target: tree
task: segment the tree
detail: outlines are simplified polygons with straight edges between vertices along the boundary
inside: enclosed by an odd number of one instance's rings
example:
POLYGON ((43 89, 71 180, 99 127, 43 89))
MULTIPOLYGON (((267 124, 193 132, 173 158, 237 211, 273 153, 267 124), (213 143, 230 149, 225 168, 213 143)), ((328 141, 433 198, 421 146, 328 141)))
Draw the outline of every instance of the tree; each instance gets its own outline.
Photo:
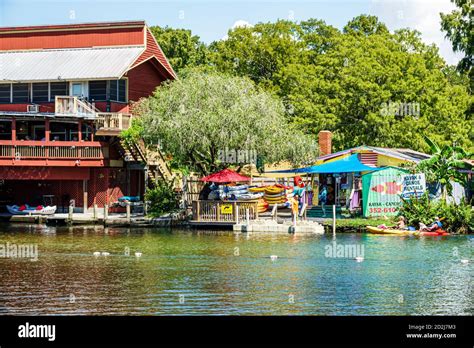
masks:
POLYGON ((159 87, 153 96, 143 100, 135 106, 135 112, 140 116, 130 133, 137 132, 149 144, 160 144, 162 151, 173 156, 173 161, 178 165, 207 174, 228 165, 220 155, 229 151, 256 151, 256 155, 270 162, 288 160, 297 164, 316 158, 317 150, 312 139, 291 127, 286 120, 282 103, 274 96, 260 90, 247 78, 233 77, 222 74, 195 71, 176 81, 166 83, 159 87))
POLYGON ((448 14, 440 13, 441 19, 441 28, 446 33, 446 37, 451 41, 454 52, 461 52, 465 55, 458 65, 459 71, 470 72, 471 79, 474 78, 472 71, 474 63, 474 26, 473 22, 474 12, 474 4, 472 0, 450 0, 459 8, 448 14))
POLYGON ((388 33, 365 35, 356 32, 333 36, 331 44, 324 54, 312 54, 313 64, 298 63, 286 65, 278 74, 280 89, 280 94, 293 109, 293 121, 302 128, 315 133, 322 129, 331 130, 334 135, 333 144, 336 150, 363 144, 367 145, 391 147, 405 147, 423 151, 428 149, 422 137, 423 133, 432 136, 441 144, 457 143, 468 148, 474 147, 469 138, 473 131, 472 117, 467 113, 471 100, 465 85, 449 79, 444 71, 445 66, 437 51, 436 47, 423 44, 417 32, 404 30, 393 34, 388 33))
POLYGON ((184 68, 197 66, 207 64, 208 60, 208 51, 206 45, 202 42, 198 36, 192 34, 190 30, 182 29, 175 29, 168 27, 151 26, 150 29, 152 33, 176 72, 180 72, 184 68))
POLYGON ((248 77, 261 86, 271 91, 278 86, 275 82, 274 75, 286 65, 292 62, 298 62, 301 58, 301 54, 304 44, 300 39, 302 32, 301 28, 294 22, 284 20, 280 20, 274 23, 259 23, 252 27, 238 27, 228 32, 228 38, 211 44, 210 49, 213 53, 212 59, 214 63, 220 71, 248 77))
POLYGON ((469 111, 473 99, 469 96, 467 79, 461 73, 453 73, 440 56, 436 46, 424 44, 418 31, 403 29, 392 33, 374 16, 361 15, 350 21, 342 32, 320 20, 312 19, 298 23, 287 21, 278 21, 274 23, 260 23, 252 27, 239 28, 229 31, 228 39, 211 44, 212 62, 218 70, 241 76, 249 77, 261 87, 278 95, 287 107, 289 120, 305 132, 315 134, 324 129, 331 130, 334 135, 333 144, 336 150, 363 144, 392 147, 405 147, 427 152, 428 147, 422 138, 422 134, 430 134, 440 145, 456 143, 474 151, 473 137, 474 132, 472 115, 469 111))
POLYGON ((467 169, 467 165, 463 160, 474 156, 458 146, 453 146, 445 145, 441 147, 428 137, 424 137, 432 152, 432 157, 422 161, 418 164, 417 169, 425 173, 428 181, 441 184, 443 191, 443 198, 446 198, 447 194, 452 195, 453 187, 451 181, 457 182, 465 186, 467 183, 467 173, 460 171, 463 169, 467 169))

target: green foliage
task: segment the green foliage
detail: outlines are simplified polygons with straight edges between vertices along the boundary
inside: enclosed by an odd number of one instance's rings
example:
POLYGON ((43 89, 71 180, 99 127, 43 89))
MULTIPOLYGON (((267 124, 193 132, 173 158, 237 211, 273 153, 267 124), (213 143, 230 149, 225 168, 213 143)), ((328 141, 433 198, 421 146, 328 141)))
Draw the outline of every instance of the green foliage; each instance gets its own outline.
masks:
POLYGON ((467 233, 474 232, 474 212, 472 209, 471 205, 465 202, 461 202, 460 204, 448 204, 444 202, 440 202, 437 206, 439 216, 444 217, 443 224, 445 225, 444 229, 451 233, 467 233))
POLYGON ((474 212, 470 204, 463 202, 459 204, 450 203, 446 203, 446 201, 442 200, 436 202, 430 201, 428 193, 426 193, 420 197, 414 197, 410 199, 406 199, 402 198, 402 205, 398 214, 405 217, 409 225, 418 229, 420 222, 427 225, 433 222, 436 216, 442 218, 443 229, 451 233, 469 233, 474 231, 474 212))
POLYGON ((318 155, 315 142, 287 122, 283 105, 275 96, 260 90, 247 78, 232 77, 216 73, 204 73, 199 71, 188 73, 185 78, 161 85, 154 95, 136 105, 135 113, 139 115, 142 121, 141 133, 146 143, 161 144, 162 151, 167 154, 171 154, 176 164, 206 175, 228 165, 219 159, 219 152, 227 149, 256 151, 257 155, 269 162, 288 160, 297 164, 313 159, 318 155))
POLYGON ((239 28, 229 31, 228 39, 211 44, 212 60, 218 70, 249 77, 262 87, 276 93, 281 97, 289 111, 289 118, 302 130, 316 134, 323 129, 334 131, 333 147, 338 150, 363 144, 367 145, 391 147, 406 147, 425 152, 427 148, 422 135, 430 135, 441 145, 455 143, 474 150, 472 139, 474 133, 472 116, 469 111, 473 99, 469 96, 467 78, 451 71, 439 55, 437 47, 422 43, 420 32, 404 29, 391 33, 376 17, 363 15, 350 20, 343 32, 318 20, 312 19, 298 23, 287 21, 278 21, 274 23, 259 23, 253 27, 239 28), (408 105, 414 112, 386 112, 387 105, 408 105))
MULTIPOLYGON (((211 43, 208 47, 204 47, 197 37, 185 30, 167 28, 153 31, 165 52, 176 65, 181 77, 194 72, 188 68, 198 67, 205 72, 216 71, 249 78, 261 88, 280 97, 287 110, 286 117, 300 130, 315 135, 322 129, 330 130, 334 133, 333 146, 335 150, 362 145, 409 148, 420 151, 427 151, 428 147, 422 136, 427 135, 441 146, 455 143, 470 151, 474 151, 473 97, 469 93, 469 76, 446 65, 436 46, 423 43, 420 33, 414 30, 403 29, 390 33, 385 25, 374 16, 362 15, 350 20, 342 31, 317 19, 296 22, 281 20, 271 23, 258 23, 251 27, 240 27, 230 30, 226 39, 211 43), (399 113, 386 111, 388 105, 407 105, 417 112, 399 113)), ((446 25, 453 29, 451 36, 461 43, 459 48, 472 52, 472 44, 466 46, 472 39, 472 30, 458 35, 457 30, 465 27, 470 11, 465 5, 473 0, 454 0, 461 9, 461 19, 445 19, 446 25)))
POLYGON ((440 183, 447 194, 452 195, 453 186, 451 182, 454 181, 466 186, 468 181, 468 177, 466 173, 459 171, 462 169, 467 169, 467 164, 462 160, 472 157, 472 154, 468 153, 458 146, 453 146, 445 145, 440 147, 432 140, 428 137, 424 136, 425 140, 429 146, 432 153, 432 157, 422 161, 418 164, 417 169, 422 172, 425 173, 427 181, 440 183))
POLYGON ((190 30, 182 29, 175 29, 168 27, 151 26, 150 29, 169 61, 171 65, 176 72, 180 72, 183 68, 206 64, 208 60, 208 50, 205 44, 201 42, 199 37, 192 34, 190 30))
POLYGON ((472 71, 474 63, 474 26, 473 22, 474 12, 474 5, 472 0, 450 0, 456 5, 457 9, 448 14, 441 13, 441 28, 446 33, 446 37, 452 42, 452 47, 455 52, 463 52, 465 55, 463 59, 459 62, 458 68, 462 71, 470 71, 471 78, 474 78, 472 71))
POLYGON ((404 216, 408 224, 409 225, 418 228, 420 223, 428 224, 434 221, 434 219, 438 214, 436 207, 429 199, 429 195, 426 191, 426 193, 420 197, 414 197, 410 199, 401 198, 402 204, 399 211, 399 215, 404 216))
POLYGON ((179 209, 179 198, 174 189, 174 185, 172 182, 168 183, 163 181, 158 181, 155 187, 146 191, 145 200, 149 202, 148 210, 148 214, 152 216, 157 217, 161 216, 164 214, 173 212, 179 209))

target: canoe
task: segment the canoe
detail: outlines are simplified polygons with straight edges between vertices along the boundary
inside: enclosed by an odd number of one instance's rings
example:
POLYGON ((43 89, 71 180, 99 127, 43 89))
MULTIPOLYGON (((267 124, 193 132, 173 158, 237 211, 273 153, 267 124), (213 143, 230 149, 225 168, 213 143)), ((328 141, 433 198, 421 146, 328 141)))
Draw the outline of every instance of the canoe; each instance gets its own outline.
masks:
POLYGON ((425 231, 420 232, 418 231, 413 234, 416 236, 448 236, 451 234, 443 230, 438 231, 440 232, 435 231, 431 232, 425 231))
POLYGON ((370 233, 375 234, 394 235, 407 235, 414 234, 415 231, 403 230, 394 229, 388 228, 384 229, 373 226, 366 226, 367 229, 370 233))

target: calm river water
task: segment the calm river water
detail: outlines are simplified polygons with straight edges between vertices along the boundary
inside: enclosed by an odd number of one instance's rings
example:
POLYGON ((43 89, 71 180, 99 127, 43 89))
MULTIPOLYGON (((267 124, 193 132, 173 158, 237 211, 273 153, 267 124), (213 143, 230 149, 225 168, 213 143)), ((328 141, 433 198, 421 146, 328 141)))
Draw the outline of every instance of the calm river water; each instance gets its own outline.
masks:
POLYGON ((336 235, 335 245, 331 235, 319 236, 265 235, 261 234, 237 235, 227 232, 152 229, 47 227, 36 225, 0 225, 0 250, 31 244, 39 249, 37 262, 26 258, 0 257, 0 314, 149 315, 429 315, 474 315, 474 299, 472 288, 474 236, 460 236, 444 238, 420 238, 347 234, 336 235), (364 261, 358 262, 352 257, 328 257, 328 252, 338 245, 357 246, 364 254, 364 261), (93 256, 96 251, 110 253, 110 256, 93 256), (136 257, 134 252, 142 252, 142 257, 136 257), (278 255, 277 259, 271 259, 269 255, 278 255), (469 264, 460 261, 468 258, 469 264))

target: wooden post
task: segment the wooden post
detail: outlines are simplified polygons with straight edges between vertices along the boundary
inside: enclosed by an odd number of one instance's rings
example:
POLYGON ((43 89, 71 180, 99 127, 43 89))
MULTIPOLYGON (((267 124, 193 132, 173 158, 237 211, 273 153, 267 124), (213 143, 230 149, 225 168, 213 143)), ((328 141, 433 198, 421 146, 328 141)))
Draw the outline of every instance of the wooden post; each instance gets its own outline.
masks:
POLYGON ((247 226, 250 225, 250 210, 248 207, 246 210, 246 222, 247 226))
POLYGON ((196 205, 196 209, 197 221, 200 221, 200 202, 199 200, 195 201, 197 202, 196 205))
POLYGON ((12 130, 11 139, 12 141, 16 141, 16 118, 13 118, 11 122, 11 126, 12 130))
POLYGON ((50 141, 50 121, 49 119, 45 119, 45 141, 48 142, 50 141))
POLYGON ((126 205, 126 215, 127 223, 130 223, 131 219, 131 211, 130 202, 127 202, 126 205))
POLYGON ((108 204, 104 204, 104 224, 105 222, 108 218, 108 204))
POLYGON ((96 220, 97 220, 97 204, 94 203, 93 208, 93 219, 96 220))
POLYGON ((235 201, 232 203, 233 207, 233 211, 232 209, 233 215, 233 221, 237 222, 236 210, 237 208, 237 202, 235 201))
POLYGON ((83 180, 83 213, 86 214, 87 214, 88 202, 87 182, 87 181, 88 180, 83 180))
POLYGON ((79 120, 78 123, 78 138, 77 136, 78 141, 82 141, 82 120, 79 120))
POLYGON ((71 223, 72 223, 73 219, 73 210, 75 208, 71 205, 69 205, 68 216, 68 222, 71 223))
POLYGON ((333 236, 337 235, 336 234, 336 205, 333 205, 333 210, 332 208, 333 214, 333 219, 332 224, 333 232, 333 236))
POLYGON ((235 213, 236 215, 236 224, 239 224, 240 220, 239 213, 239 206, 236 201, 235 213))
POLYGON ((220 221, 220 205, 221 204, 217 203, 216 216, 217 221, 220 221))

